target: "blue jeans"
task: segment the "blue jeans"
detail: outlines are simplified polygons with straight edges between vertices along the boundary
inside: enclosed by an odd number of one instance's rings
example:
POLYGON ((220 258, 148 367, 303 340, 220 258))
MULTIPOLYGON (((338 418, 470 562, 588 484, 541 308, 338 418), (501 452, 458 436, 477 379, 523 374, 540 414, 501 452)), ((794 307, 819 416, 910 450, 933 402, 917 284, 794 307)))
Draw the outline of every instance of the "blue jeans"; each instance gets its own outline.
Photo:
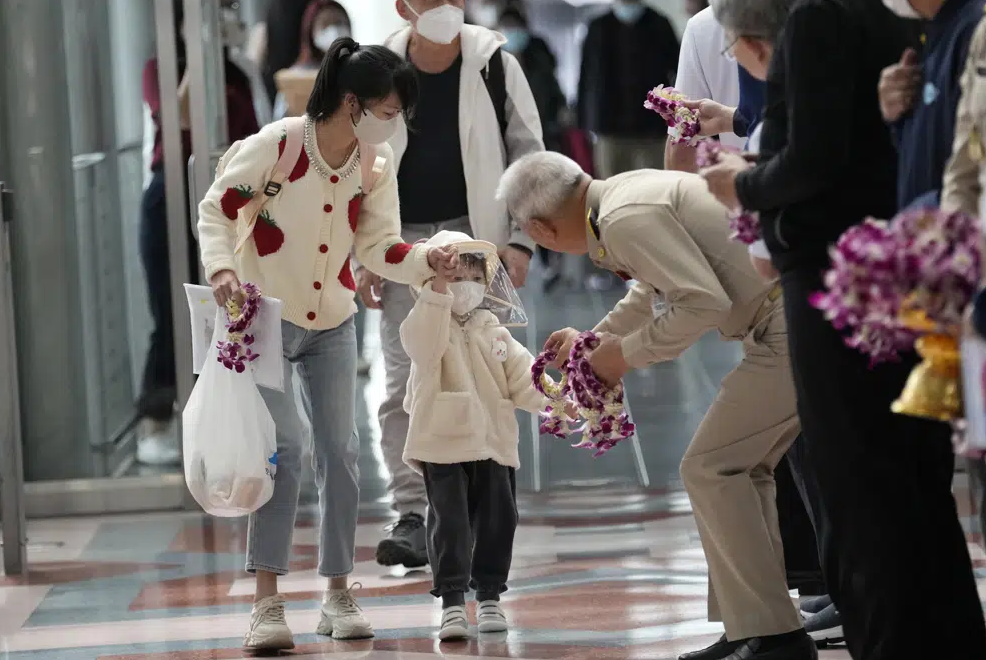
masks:
POLYGON ((320 523, 318 573, 324 577, 346 576, 353 571, 359 498, 359 444, 355 421, 356 363, 356 339, 353 319, 349 318, 334 330, 308 331, 282 320, 285 381, 285 392, 259 388, 277 428, 278 466, 273 494, 269 502, 251 516, 249 522, 246 570, 252 573, 260 570, 282 575, 287 574, 300 489, 303 428, 295 400, 291 377, 295 368, 300 378, 303 406, 311 424, 312 457, 318 491, 320 523))

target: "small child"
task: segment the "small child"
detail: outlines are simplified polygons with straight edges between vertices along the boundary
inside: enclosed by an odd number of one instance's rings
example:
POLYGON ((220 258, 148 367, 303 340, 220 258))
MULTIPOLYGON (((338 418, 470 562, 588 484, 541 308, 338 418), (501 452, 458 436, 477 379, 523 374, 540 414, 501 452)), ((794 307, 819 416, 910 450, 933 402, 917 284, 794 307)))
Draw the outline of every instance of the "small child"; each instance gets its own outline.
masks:
POLYGON ((459 270, 447 281, 438 277, 416 290, 417 302, 400 329, 402 343, 413 364, 404 406, 411 418, 403 459, 407 464, 424 475, 429 505, 427 521, 428 553, 433 573, 433 595, 442 599, 443 611, 439 639, 444 640, 467 638, 469 625, 464 598, 470 587, 476 590, 478 630, 482 633, 507 631, 508 623, 499 601, 508 577, 517 522, 515 470, 519 467, 517 407, 535 413, 544 408, 547 400, 534 389, 530 371, 535 358, 503 326, 527 324, 522 305, 497 257, 495 246, 458 232, 442 231, 426 243, 431 246, 455 245, 459 252, 459 270))

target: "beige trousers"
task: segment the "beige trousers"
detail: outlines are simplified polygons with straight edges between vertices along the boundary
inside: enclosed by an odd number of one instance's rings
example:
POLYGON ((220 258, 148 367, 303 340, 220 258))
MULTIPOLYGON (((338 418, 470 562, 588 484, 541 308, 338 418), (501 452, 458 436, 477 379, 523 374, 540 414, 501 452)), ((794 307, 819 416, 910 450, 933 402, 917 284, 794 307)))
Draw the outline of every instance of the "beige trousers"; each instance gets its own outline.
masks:
POLYGON ((686 452, 681 465, 681 475, 690 498, 709 567, 709 620, 723 622, 729 640, 786 633, 803 627, 787 588, 783 551, 776 506, 774 470, 800 431, 794 386, 790 370, 783 302, 776 291, 761 309, 751 332, 743 341, 744 358, 736 368, 724 378, 719 391, 686 452))

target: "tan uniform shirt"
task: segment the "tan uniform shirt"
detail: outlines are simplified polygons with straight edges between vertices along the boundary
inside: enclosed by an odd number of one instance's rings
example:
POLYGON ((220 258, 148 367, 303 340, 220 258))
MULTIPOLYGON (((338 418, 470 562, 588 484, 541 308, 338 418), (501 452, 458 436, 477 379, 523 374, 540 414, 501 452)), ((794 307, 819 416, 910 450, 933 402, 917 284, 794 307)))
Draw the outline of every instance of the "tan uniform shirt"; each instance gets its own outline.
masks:
POLYGON ((986 161, 986 79, 986 17, 977 26, 971 40, 965 68, 961 81, 962 95, 958 105, 953 150, 945 171, 940 206, 947 211, 959 211, 978 216, 982 207, 982 196, 986 186, 986 170, 983 166, 986 161))
POLYGON ((594 330, 623 336, 623 357, 634 369, 677 357, 710 329, 717 328, 725 339, 742 339, 748 334, 765 299, 776 287, 760 278, 751 265, 746 246, 730 239, 726 209, 710 194, 704 181, 697 175, 676 171, 640 170, 591 183, 587 196, 587 229, 589 254, 596 265, 638 282, 594 330), (658 312, 654 307, 655 295, 663 297, 666 307, 658 312))

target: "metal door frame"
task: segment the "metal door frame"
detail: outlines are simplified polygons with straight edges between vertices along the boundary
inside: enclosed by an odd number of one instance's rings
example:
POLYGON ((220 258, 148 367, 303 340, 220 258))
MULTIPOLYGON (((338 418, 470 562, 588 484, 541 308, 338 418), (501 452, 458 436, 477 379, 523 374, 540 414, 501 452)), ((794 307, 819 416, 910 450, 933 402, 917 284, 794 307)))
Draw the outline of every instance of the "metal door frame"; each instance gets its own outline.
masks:
POLYGON ((3 566, 5 575, 25 575, 27 570, 26 548, 27 544, 24 496, 24 479, 21 437, 17 355, 14 319, 13 289, 11 275, 9 228, 11 194, 0 180, 0 378, 4 381, 0 389, 0 457, 0 518, 3 546, 3 566))

